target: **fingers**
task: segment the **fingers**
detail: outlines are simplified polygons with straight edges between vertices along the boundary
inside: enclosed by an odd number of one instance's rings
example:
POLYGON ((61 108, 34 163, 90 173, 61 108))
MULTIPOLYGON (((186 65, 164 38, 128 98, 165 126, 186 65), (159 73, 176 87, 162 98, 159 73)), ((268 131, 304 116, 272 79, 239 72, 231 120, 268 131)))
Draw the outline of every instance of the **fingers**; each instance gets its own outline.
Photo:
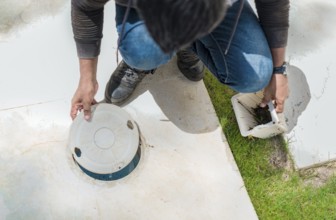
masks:
POLYGON ((93 98, 92 105, 98 104, 98 102, 94 99, 93 98))
POLYGON ((93 102, 89 102, 85 101, 87 102, 83 102, 83 106, 84 116, 85 120, 90 120, 91 116, 91 103, 93 102))
POLYGON ((70 110, 70 115, 73 121, 76 117, 77 115, 77 113, 80 109, 80 106, 77 104, 72 104, 71 111, 70 110))
POLYGON ((274 104, 276 108, 275 109, 277 113, 282 113, 284 111, 284 107, 285 99, 273 98, 271 97, 273 96, 269 96, 265 94, 265 95, 262 101, 259 105, 259 106, 263 108, 267 106, 268 103, 272 100, 276 101, 275 102, 274 104))
POLYGON ((277 113, 282 113, 284 110, 284 105, 285 101, 288 96, 288 81, 286 77, 280 74, 274 74, 269 84, 264 90, 264 96, 261 103, 260 102, 260 107, 264 107, 272 100, 274 100, 275 109, 277 113))
POLYGON ((264 96, 262 100, 262 101, 259 106, 263 108, 267 106, 268 103, 272 100, 272 96, 271 93, 266 90, 264 92, 264 96))
POLYGON ((276 103, 276 109, 275 109, 277 113, 282 113, 284 109, 284 106, 285 100, 278 100, 277 98, 276 103))
POLYGON ((97 104, 98 102, 94 99, 91 103, 89 102, 84 102, 72 104, 71 108, 70 115, 73 121, 76 117, 78 112, 82 111, 83 110, 85 120, 90 120, 92 114, 91 111, 91 105, 97 104))
POLYGON ((83 78, 85 79, 81 79, 78 87, 73 97, 71 102, 71 106, 70 115, 73 121, 76 117, 78 112, 83 110, 83 112, 85 120, 90 120, 92 114, 91 111, 91 105, 97 104, 97 102, 94 98, 95 95, 98 89, 98 84, 96 80, 92 80, 90 77, 89 79, 83 78))
POLYGON ((265 99, 263 99, 261 103, 259 105, 260 107, 264 108, 268 105, 267 104, 269 101, 265 99))

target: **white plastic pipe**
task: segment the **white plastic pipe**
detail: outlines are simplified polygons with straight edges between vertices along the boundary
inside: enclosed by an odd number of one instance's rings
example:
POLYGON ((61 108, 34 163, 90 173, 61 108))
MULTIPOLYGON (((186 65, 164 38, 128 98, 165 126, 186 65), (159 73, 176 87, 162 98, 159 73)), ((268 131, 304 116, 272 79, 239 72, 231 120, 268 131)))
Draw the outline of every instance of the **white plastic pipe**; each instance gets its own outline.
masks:
POLYGON ((272 119, 273 123, 279 123, 279 119, 277 115, 276 111, 274 107, 274 105, 272 101, 271 100, 268 104, 270 114, 271 114, 272 119))

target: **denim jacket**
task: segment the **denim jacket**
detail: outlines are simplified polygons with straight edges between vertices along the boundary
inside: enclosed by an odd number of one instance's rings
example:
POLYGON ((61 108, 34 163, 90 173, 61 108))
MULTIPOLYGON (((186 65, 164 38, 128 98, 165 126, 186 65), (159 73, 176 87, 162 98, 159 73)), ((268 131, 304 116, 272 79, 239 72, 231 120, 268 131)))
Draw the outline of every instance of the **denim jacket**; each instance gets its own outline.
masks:
MULTIPOLYGON (((100 52, 100 48, 103 26, 104 5, 110 0, 71 0, 71 15, 73 31, 77 49, 78 58, 90 58, 97 57, 100 52)), ((289 23, 289 0, 255 0, 258 16, 262 27, 265 33, 270 48, 277 48, 286 47, 287 43, 289 23)), ((117 4, 128 6, 128 0, 115 0, 117 4)), ((229 0, 229 4, 231 4, 237 0, 229 0)), ((244 0, 238 0, 239 1, 246 1, 244 0)), ((133 4, 131 7, 135 7, 133 4)))

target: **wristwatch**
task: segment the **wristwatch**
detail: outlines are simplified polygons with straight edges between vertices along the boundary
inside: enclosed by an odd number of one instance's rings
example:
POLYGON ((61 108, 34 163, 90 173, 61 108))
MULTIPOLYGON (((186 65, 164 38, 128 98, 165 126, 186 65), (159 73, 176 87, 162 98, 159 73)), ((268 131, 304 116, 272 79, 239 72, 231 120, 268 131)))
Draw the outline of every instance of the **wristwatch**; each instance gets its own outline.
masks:
POLYGON ((282 74, 286 76, 287 76, 287 68, 288 64, 289 63, 285 62, 279 67, 274 67, 273 70, 273 74, 282 74))

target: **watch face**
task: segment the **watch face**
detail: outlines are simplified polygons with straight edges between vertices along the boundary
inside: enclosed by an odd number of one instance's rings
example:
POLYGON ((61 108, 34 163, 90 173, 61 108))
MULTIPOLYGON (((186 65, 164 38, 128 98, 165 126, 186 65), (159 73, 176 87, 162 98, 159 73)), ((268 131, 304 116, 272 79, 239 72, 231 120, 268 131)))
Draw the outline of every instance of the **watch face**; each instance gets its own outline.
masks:
POLYGON ((286 62, 284 62, 283 66, 282 64, 283 68, 283 75, 287 75, 287 71, 288 63, 286 62))
POLYGON ((288 65, 285 61, 282 66, 278 67, 274 67, 273 72, 273 74, 280 74, 287 75, 287 67, 288 65))

